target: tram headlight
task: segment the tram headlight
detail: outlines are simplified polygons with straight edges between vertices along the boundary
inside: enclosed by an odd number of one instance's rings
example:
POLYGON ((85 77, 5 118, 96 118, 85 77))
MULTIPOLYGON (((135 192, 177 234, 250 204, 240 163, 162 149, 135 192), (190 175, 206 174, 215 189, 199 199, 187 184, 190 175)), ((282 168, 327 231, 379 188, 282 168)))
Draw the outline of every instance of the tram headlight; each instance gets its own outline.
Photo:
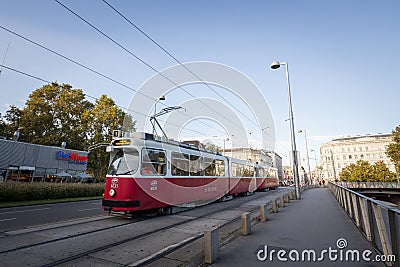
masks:
POLYGON ((116 191, 114 189, 110 189, 109 194, 112 198, 113 197, 116 195, 116 191))

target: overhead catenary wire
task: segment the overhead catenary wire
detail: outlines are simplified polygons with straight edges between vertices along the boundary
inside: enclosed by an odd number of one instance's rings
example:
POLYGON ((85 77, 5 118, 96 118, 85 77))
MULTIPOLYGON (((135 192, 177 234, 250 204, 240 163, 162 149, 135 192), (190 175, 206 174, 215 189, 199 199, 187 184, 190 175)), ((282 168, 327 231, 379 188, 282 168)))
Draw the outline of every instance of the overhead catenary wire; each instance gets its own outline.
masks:
POLYGON ((158 47, 166 54, 190 73, 203 84, 206 86, 232 107, 233 108, 237 111, 249 121, 255 125, 255 126, 260 127, 260 125, 256 123, 245 114, 239 109, 235 107, 236 106, 232 104, 216 90, 209 85, 208 83, 204 82, 201 78, 178 59, 174 56, 160 44, 156 41, 148 34, 124 15, 118 10, 108 2, 106 0, 102 0, 102 1, 127 22, 136 29, 154 44, 158 47))
MULTIPOLYGON (((155 99, 129 86, 110 77, 93 69, 93 68, 87 66, 73 59, 51 49, 32 40, 5 27, 0 25, 0 28, 22 39, 43 49, 64 59, 83 68, 104 78, 123 87, 141 95, 149 99, 153 100, 155 99)), ((202 121, 199 122, 202 123, 202 124, 211 128, 215 129, 216 128, 202 121)), ((189 118, 191 117, 181 111, 180 113, 189 118)), ((219 129, 216 129, 216 130, 225 134, 225 132, 219 129)), ((167 105, 161 102, 160 103, 160 104, 166 107, 168 107, 167 105)))
MULTIPOLYGON (((156 69, 144 60, 135 54, 115 40, 101 30, 85 19, 77 13, 62 3, 58 0, 53 0, 56 2, 65 9, 81 20, 92 28, 99 33, 116 45, 139 61, 152 70, 170 82, 174 85, 182 90, 194 99, 198 101, 210 109, 214 112, 218 114, 225 119, 235 125, 235 123, 224 115, 214 109, 202 101, 182 87, 156 69)), ((241 127, 241 125, 236 125, 237 127, 241 127)), ((200 121, 201 123, 205 124, 204 122, 200 121)), ((207 126, 211 127, 210 125, 206 124, 207 126)))
MULTIPOLYGON (((7 46, 5 54, 3 59, 2 64, 3 65, 4 65, 7 54, 9 49, 10 43, 10 41, 9 41, 7 46)), ((2 71, 2 66, 0 68, 0 76, 2 71)))
MULTIPOLYGON (((16 69, 8 66, 6 66, 3 64, 1 64, 0 67, 4 68, 28 77, 44 82, 48 84, 51 84, 52 82, 34 75, 16 69)), ((126 108, 123 107, 116 104, 114 104, 115 106, 120 108, 124 110, 132 112, 138 115, 149 118, 152 116, 143 113, 126 108)), ((171 122, 160 119, 160 121, 175 127, 181 128, 181 125, 176 124, 171 122)), ((185 128, 185 129, 194 133, 200 134, 206 136, 208 136, 208 134, 195 130, 189 128, 185 128)), ((89 98, 96 100, 100 100, 99 99, 86 93, 83 94, 89 98)))

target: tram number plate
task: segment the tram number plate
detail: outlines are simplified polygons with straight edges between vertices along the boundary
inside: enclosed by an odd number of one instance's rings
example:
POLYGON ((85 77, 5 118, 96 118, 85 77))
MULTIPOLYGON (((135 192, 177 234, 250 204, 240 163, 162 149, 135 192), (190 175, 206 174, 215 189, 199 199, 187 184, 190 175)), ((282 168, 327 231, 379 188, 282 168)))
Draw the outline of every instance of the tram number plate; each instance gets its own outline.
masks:
POLYGON ((217 191, 217 187, 206 187, 205 190, 205 192, 210 192, 217 191))

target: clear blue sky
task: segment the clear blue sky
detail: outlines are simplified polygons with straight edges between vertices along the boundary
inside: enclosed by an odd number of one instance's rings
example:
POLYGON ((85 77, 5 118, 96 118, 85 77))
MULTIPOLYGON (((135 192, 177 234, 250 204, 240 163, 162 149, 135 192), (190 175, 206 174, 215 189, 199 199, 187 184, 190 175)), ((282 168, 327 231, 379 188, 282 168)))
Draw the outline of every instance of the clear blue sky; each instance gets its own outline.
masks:
MULTIPOLYGON (((289 61, 289 68, 296 130, 306 129, 310 148, 318 150, 322 143, 343 135, 388 133, 399 124, 400 43, 399 1, 220 1, 108 1, 182 62, 207 61, 222 63, 237 69, 253 80, 267 99, 274 118, 277 149, 287 164, 290 147, 290 135, 288 119, 287 91, 284 68, 273 71, 268 67, 273 60, 289 61)), ((0 7, 0 25, 27 37, 134 88, 139 88, 154 72, 90 28, 53 1, 35 1, 3 0, 0 7)), ((127 107, 134 93, 76 66, 0 29, 0 58, 2 62, 9 41, 10 45, 5 65, 51 81, 72 84, 74 88, 81 88, 92 96, 109 95, 121 106, 127 107)), ((119 17, 101 1, 74 1, 62 2, 108 34, 157 69, 161 70, 176 64, 173 60, 119 17)), ((3 69, 0 78, 0 111, 3 115, 11 103, 22 108, 30 92, 42 86, 42 82, 3 69)), ((301 157, 305 157, 304 135, 296 134, 297 142, 301 157)))

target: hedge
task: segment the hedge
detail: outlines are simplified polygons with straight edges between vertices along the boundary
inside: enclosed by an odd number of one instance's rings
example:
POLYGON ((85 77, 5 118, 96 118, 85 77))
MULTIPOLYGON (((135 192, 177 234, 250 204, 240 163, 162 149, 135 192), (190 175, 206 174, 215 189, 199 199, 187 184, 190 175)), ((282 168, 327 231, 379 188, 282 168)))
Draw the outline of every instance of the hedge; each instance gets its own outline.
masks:
POLYGON ((13 182, 10 181, 6 182, 0 182, 0 202, 10 202, 27 201, 36 200, 57 199, 100 196, 103 194, 104 184, 91 184, 69 183, 45 183, 37 182, 33 183, 13 182))

